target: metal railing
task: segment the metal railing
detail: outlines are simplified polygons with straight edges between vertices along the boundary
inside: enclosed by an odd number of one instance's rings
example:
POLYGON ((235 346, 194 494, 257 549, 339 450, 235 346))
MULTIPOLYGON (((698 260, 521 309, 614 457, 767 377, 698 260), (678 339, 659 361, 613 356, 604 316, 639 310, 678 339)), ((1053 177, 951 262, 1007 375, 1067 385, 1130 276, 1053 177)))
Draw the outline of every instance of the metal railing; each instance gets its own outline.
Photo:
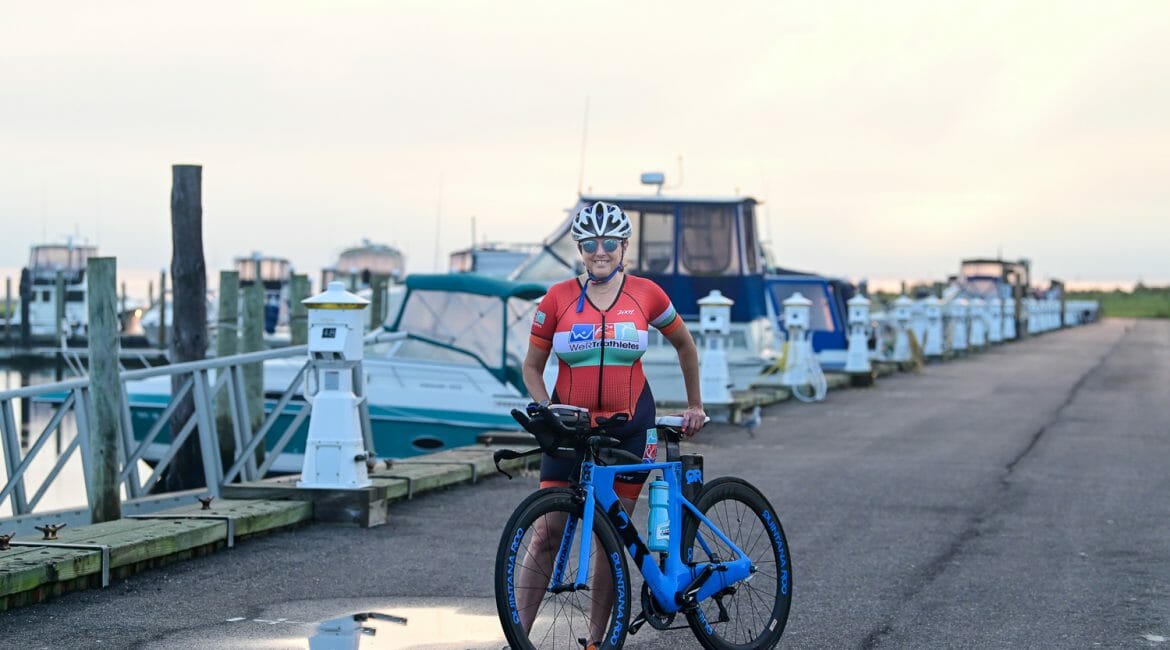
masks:
MULTIPOLYGON (((266 475, 295 433, 311 414, 311 402, 298 401, 296 410, 287 408, 302 388, 312 365, 304 345, 118 373, 123 397, 120 412, 122 434, 118 450, 119 486, 125 505, 157 497, 150 496, 190 435, 198 435, 207 493, 218 497, 223 486, 233 482, 258 480, 266 475), (253 429, 246 398, 244 367, 272 359, 305 358, 292 380, 275 399, 260 425, 253 429), (131 398, 145 394, 150 379, 156 382, 149 395, 165 395, 169 400, 147 432, 135 431, 131 398), (234 449, 229 464, 221 460, 220 426, 228 421, 234 449), (189 397, 194 408, 190 417, 182 424, 170 422, 180 403, 189 397), (154 445, 168 423, 173 427, 166 447, 154 445), (180 377, 178 390, 158 386, 163 378, 180 377), (143 458, 156 463, 144 477, 138 468, 143 458), (262 461, 257 461, 257 449, 270 439, 262 461), (284 416, 292 419, 286 424, 277 422, 284 416)), ((7 480, 0 489, 0 504, 9 501, 15 519, 34 512, 73 454, 79 453, 86 484, 86 502, 92 507, 95 496, 89 493, 92 392, 103 388, 92 386, 88 376, 50 384, 0 391, 0 451, 7 480), (46 477, 37 485, 29 485, 29 469, 54 436, 62 437, 69 423, 75 424, 76 435, 59 453, 46 477), (23 446, 16 416, 18 406, 26 409, 37 403, 54 404, 53 413, 38 434, 28 430, 23 446)), ((367 449, 374 451, 362 366, 354 367, 354 386, 359 398, 361 426, 367 449)), ((366 336, 366 344, 404 338, 405 334, 376 332, 366 336)))

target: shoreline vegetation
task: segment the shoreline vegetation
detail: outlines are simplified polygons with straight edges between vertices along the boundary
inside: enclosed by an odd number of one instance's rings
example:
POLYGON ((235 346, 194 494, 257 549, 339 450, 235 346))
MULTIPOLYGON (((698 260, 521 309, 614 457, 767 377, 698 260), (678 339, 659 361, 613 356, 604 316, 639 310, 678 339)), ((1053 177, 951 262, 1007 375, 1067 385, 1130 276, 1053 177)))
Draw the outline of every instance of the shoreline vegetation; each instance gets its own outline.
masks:
POLYGON ((1098 300, 1101 306, 1101 316, 1106 317, 1139 318, 1170 318, 1170 286, 1160 287, 1148 287, 1139 283, 1129 292, 1118 289, 1111 291, 1079 291, 1069 292, 1068 297, 1073 299, 1098 300))

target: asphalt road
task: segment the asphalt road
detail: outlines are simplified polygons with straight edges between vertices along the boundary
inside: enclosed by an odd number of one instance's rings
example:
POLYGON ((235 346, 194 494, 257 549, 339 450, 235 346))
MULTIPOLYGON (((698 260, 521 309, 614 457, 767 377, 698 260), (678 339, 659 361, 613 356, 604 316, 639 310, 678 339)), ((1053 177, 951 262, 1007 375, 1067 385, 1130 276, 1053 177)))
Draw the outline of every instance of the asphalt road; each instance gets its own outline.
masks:
MULTIPOLYGON (((995 348, 982 355, 927 367, 920 373, 884 377, 872 389, 832 392, 823 404, 789 402, 768 408, 754 438, 737 426, 708 427, 692 449, 705 454, 708 476, 736 473, 757 484, 779 509, 790 542, 794 571, 794 602, 782 648, 891 647, 1168 647, 1170 631, 1170 321, 1111 321, 995 348)), ((119 581, 106 590, 70 594, 45 604, 0 613, 0 648, 304 648, 323 620, 366 610, 404 616, 406 625, 376 620, 360 647, 499 648, 505 644, 493 611, 492 566, 498 535, 510 511, 535 485, 534 475, 510 481, 497 477, 393 506, 390 525, 369 530, 314 526, 241 543, 231 550, 119 581)), ((689 631, 658 632, 646 626, 626 647, 674 650, 696 646, 689 631)))

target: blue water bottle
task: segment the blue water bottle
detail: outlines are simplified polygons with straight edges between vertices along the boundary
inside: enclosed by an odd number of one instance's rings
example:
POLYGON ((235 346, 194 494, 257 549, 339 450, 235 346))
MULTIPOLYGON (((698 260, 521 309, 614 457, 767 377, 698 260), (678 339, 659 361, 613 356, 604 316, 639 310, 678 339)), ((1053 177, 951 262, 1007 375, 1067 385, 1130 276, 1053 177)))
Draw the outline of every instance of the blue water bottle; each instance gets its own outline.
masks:
POLYGON ((648 541, 648 548, 655 552, 665 552, 669 549, 670 524, 669 520, 668 503, 669 486, 660 476, 658 480, 651 481, 649 497, 650 506, 647 529, 648 541))

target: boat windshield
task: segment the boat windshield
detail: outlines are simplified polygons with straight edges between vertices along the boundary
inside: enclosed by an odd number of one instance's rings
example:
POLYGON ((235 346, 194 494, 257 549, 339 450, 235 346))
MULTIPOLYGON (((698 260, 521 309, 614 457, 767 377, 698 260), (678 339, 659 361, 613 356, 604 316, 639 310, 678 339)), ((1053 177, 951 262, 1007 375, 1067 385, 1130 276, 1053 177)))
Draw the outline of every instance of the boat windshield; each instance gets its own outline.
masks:
POLYGON ((36 274, 53 273, 59 269, 66 272, 84 271, 88 258, 96 254, 96 249, 92 247, 63 245, 45 245, 35 247, 31 250, 29 269, 36 274))
POLYGON ((537 303, 533 300, 453 291, 412 289, 402 309, 395 329, 408 332, 412 336, 395 351, 395 357, 434 361, 441 358, 445 362, 473 364, 478 361, 496 372, 518 373, 528 345, 529 325, 537 303))
POLYGON ((768 284, 768 289, 772 294, 774 304, 782 305, 784 300, 799 292, 812 303, 810 310, 810 331, 833 332, 837 330, 833 317, 832 302, 835 298, 833 287, 828 283, 818 280, 796 281, 779 281, 771 280, 768 284))

